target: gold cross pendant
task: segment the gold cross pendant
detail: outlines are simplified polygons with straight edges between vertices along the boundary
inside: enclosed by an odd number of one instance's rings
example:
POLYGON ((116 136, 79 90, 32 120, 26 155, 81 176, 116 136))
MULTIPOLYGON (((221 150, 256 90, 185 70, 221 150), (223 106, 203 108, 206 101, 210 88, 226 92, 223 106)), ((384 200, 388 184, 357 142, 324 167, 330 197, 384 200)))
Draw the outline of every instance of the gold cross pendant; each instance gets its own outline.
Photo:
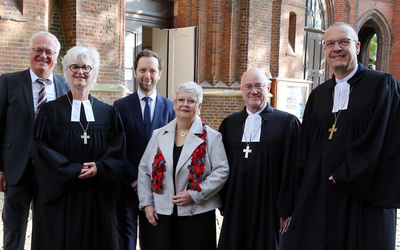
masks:
POLYGON ((337 132, 336 123, 334 123, 330 129, 329 127, 330 137, 329 135, 329 140, 331 140, 333 136, 333 133, 336 132, 337 132))

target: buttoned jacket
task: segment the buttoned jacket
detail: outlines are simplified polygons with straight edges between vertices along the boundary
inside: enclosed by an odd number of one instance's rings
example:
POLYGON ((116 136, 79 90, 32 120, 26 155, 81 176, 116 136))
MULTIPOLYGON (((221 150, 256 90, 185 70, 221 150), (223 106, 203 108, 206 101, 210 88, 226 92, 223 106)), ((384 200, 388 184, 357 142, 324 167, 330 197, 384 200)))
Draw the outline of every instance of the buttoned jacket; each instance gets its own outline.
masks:
MULTIPOLYGON (((7 179, 7 183, 13 185, 17 184, 21 178, 31 157, 30 154, 33 137, 33 133, 35 122, 35 116, 31 77, 29 69, 23 71, 4 74, 0 78, 0 141, 2 148, 0 155, 0 171, 4 171, 7 179)), ((67 93, 69 88, 64 78, 54 74, 54 84, 57 98, 67 93)))
MULTIPOLYGON (((154 206, 158 214, 171 215, 173 211, 172 197, 177 193, 186 190, 189 177, 189 171, 188 167, 191 163, 192 158, 192 154, 195 150, 204 141, 199 137, 203 132, 202 120, 197 116, 190 129, 188 134, 177 164, 175 173, 173 173, 173 151, 175 138, 176 118, 162 128, 155 130, 151 138, 139 165, 139 169, 138 190, 140 203, 138 208, 143 209, 149 205, 154 206), (157 194, 151 191, 151 184, 154 158, 158 151, 158 148, 164 157, 166 170, 162 178, 163 186, 162 193, 157 194), (175 187, 173 179, 175 177, 175 187)), ((177 206, 178 216, 185 216, 203 213, 219 207, 222 205, 219 192, 227 180, 229 172, 229 168, 221 134, 206 125, 207 136, 206 137, 207 146, 206 144, 205 168, 200 185, 202 191, 187 190, 195 202, 186 206, 177 206)))

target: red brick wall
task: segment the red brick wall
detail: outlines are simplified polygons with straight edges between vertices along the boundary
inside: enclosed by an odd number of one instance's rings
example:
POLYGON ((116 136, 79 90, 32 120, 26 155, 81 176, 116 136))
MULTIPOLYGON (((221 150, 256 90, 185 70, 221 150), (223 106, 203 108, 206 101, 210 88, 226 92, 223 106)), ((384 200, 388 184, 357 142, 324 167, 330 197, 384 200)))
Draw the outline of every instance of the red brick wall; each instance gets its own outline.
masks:
POLYGON ((393 41, 391 58, 390 63, 389 72, 394 75, 396 79, 400 80, 400 1, 396 1, 395 4, 393 11, 394 16, 393 21, 393 41))
MULTIPOLYGON (((125 34, 124 15, 125 17, 125 2, 112 0, 93 1, 77 0, 65 0, 61 1, 47 0, 22 0, 22 13, 18 10, 9 17, 2 14, 6 11, 1 8, 0 31, 0 74, 7 72, 12 72, 29 68, 29 56, 28 45, 30 37, 37 32, 42 30, 49 31, 56 35, 59 39, 62 45, 60 56, 64 55, 66 50, 76 45, 93 46, 99 50, 101 57, 101 66, 98 79, 100 83, 108 83, 119 84, 123 83, 124 38, 125 34)), ((56 69, 56 73, 61 73, 60 59, 56 69)), ((4 0, 0 4, 3 8, 4 0)))
POLYGON ((241 95, 209 95, 205 94, 203 100, 201 111, 201 115, 200 115, 206 124, 215 129, 218 130, 219 126, 222 121, 226 116, 239 111, 243 109, 244 103, 243 99, 241 95), (217 108, 214 107, 217 106, 217 108))

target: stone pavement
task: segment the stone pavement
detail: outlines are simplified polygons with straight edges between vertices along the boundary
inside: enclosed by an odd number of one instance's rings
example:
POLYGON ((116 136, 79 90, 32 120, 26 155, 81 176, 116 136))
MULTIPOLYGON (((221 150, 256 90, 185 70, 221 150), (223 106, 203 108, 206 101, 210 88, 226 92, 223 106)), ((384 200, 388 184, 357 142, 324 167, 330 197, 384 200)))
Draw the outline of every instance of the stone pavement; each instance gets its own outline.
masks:
MULTIPOLYGON (((29 216, 28 227, 26 237, 25 246, 24 250, 30 250, 31 248, 31 243, 32 223, 32 217, 31 212, 29 216)), ((1 191, 0 194, 0 249, 3 249, 3 223, 1 219, 1 213, 3 209, 4 194, 1 191)), ((218 238, 219 234, 221 228, 222 222, 222 218, 220 215, 219 211, 216 212, 217 218, 217 223, 216 221, 217 231, 217 236, 218 238)), ((136 250, 140 250, 139 245, 136 250)))
MULTIPOLYGON (((32 217, 30 213, 29 217, 28 226, 24 250, 30 250, 31 248, 31 243, 32 223, 32 217)), ((398 210, 397 215, 397 225, 396 246, 396 250, 400 250, 400 213, 398 210)), ((220 215, 219 211, 216 211, 216 215, 217 219, 216 223, 217 229, 217 238, 218 238, 222 223, 222 218, 220 215)), ((0 249, 3 249, 3 224, 1 218, 0 221, 0 249)), ((0 192, 0 218, 3 207, 4 196, 2 192, 0 192)), ((141 250, 138 246, 136 250, 141 250)))

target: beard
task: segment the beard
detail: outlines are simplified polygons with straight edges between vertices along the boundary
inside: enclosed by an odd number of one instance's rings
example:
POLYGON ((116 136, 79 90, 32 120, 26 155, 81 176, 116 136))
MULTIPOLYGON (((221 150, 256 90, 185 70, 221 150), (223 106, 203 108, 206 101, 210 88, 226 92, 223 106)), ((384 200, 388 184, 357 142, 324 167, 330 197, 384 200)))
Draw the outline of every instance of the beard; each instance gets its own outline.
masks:
POLYGON ((151 84, 143 83, 142 79, 137 79, 138 84, 141 90, 146 91, 144 92, 148 92, 154 90, 157 82, 153 80, 152 79, 150 83, 151 84))

